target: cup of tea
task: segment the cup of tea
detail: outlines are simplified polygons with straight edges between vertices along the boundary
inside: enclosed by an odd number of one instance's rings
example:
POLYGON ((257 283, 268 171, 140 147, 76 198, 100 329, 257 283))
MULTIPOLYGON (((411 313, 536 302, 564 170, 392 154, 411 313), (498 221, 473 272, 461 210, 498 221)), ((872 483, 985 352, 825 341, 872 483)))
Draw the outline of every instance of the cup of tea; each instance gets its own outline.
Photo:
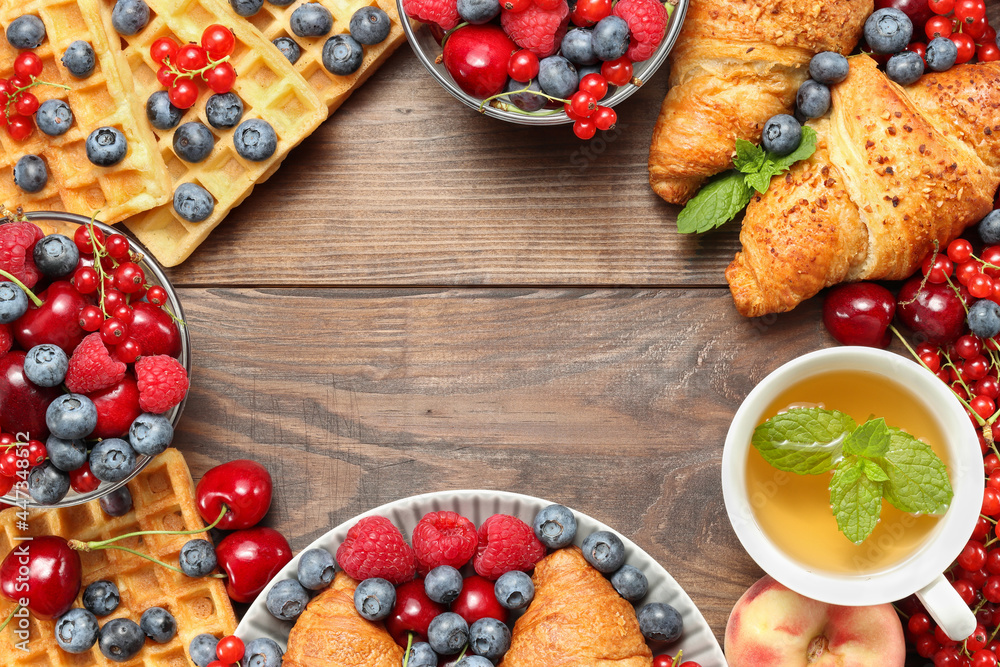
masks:
POLYGON ((837 347, 806 354, 776 369, 752 390, 735 415, 727 435, 722 462, 722 484, 727 513, 740 542, 757 564, 777 581, 804 596, 830 604, 860 606, 888 603, 915 593, 941 628, 956 642, 966 638, 976 629, 976 618, 943 574, 968 542, 978 520, 984 491, 983 463, 977 433, 959 400, 943 382, 919 364, 887 351, 862 347, 837 347), (922 515, 903 512, 883 499, 880 519, 868 537, 857 544, 840 532, 831 508, 830 487, 832 473, 800 475, 772 468, 751 443, 756 427, 779 413, 798 407, 818 407, 847 413, 860 425, 872 417, 883 417, 888 426, 902 429, 930 446, 945 464, 954 495, 942 515, 922 515))

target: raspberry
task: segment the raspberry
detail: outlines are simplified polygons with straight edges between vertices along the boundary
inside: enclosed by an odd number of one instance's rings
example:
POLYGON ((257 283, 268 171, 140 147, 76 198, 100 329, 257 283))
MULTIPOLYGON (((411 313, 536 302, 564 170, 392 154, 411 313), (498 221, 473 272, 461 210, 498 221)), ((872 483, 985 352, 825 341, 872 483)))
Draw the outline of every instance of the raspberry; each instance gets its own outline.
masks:
POLYGON ((4 324, 0 324, 0 357, 4 356, 12 347, 13 343, 13 339, 10 330, 9 325, 4 324))
POLYGON ((87 394, 107 388, 121 381, 126 372, 126 364, 112 358, 98 332, 87 335, 76 348, 69 360, 68 369, 65 379, 65 385, 72 393, 87 394))
POLYGON ((158 356, 142 357, 135 362, 135 368, 137 383, 140 393, 139 404, 143 411, 155 414, 162 414, 180 403, 184 398, 189 386, 188 374, 178 360, 166 355, 156 355, 158 356))
POLYGON ((349 530, 346 538, 337 551, 336 558, 342 569, 350 576, 358 581, 375 577, 384 578, 396 586, 414 579, 416 566, 414 551, 405 541, 401 533, 386 517, 374 516, 362 519, 349 530))
MULTIPOLYGON (((44 237, 43 232, 35 225, 29 222, 17 222, 0 225, 0 268, 12 274, 29 288, 33 288, 38 281, 40 276, 33 259, 33 252, 35 244, 44 237)), ((7 281, 5 277, 0 276, 0 281, 7 281)))
POLYGON ((459 24, 461 19, 458 13, 456 0, 403 0, 403 8, 408 17, 422 21, 436 24, 445 30, 450 30, 459 24))
POLYGON ((519 46, 530 51, 540 58, 550 57, 557 52, 566 33, 569 20, 569 8, 567 2, 563 0, 554 10, 546 10, 535 4, 521 12, 503 11, 501 15, 501 25, 510 38, 519 46))
POLYGON ((517 518, 506 515, 493 515, 480 526, 478 534, 479 541, 474 563, 475 572, 489 580, 495 580, 507 572, 516 570, 528 571, 545 555, 546 549, 535 535, 531 527, 517 518))
POLYGON ((631 62, 641 62, 650 58, 662 42, 669 17, 663 4, 655 0, 619 0, 612 13, 627 21, 631 35, 630 46, 625 55, 631 62))
POLYGON ((476 552, 478 541, 475 525, 468 519, 454 512, 443 511, 426 514, 413 530, 412 542, 417 561, 418 569, 424 574, 437 566, 448 565, 460 570, 471 559, 476 552))

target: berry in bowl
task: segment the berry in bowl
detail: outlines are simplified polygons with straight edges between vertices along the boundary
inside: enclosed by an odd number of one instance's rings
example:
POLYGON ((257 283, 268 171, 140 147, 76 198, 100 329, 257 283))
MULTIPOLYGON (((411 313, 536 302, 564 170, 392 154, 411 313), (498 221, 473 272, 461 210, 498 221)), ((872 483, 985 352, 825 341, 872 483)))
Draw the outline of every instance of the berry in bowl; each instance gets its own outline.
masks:
POLYGON ((190 365, 190 342, 178 297, 160 269, 139 244, 108 226, 74 214, 58 212, 4 212, 0 224, 0 492, 5 503, 43 507, 69 506, 100 498, 122 487, 169 445, 188 393, 190 365))
POLYGON ((588 140, 598 131, 613 128, 618 118, 612 108, 633 94, 663 63, 679 35, 689 0, 579 0, 571 5, 567 0, 397 0, 399 12, 413 20, 402 22, 409 43, 428 72, 457 99, 484 114, 510 122, 532 125, 574 124, 574 134, 588 140))

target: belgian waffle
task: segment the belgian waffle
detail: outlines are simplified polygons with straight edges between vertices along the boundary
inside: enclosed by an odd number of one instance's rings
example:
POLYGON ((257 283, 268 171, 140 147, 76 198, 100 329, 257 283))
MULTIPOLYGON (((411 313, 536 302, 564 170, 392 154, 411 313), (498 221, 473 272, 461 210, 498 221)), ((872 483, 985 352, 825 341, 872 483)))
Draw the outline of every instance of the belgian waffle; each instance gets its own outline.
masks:
MULTIPOLYGON (((124 663, 107 661, 96 646, 86 653, 74 655, 62 651, 55 640, 54 621, 43 621, 30 617, 28 652, 15 647, 17 640, 12 633, 13 623, 0 638, 0 663, 5 667, 82 667, 124 665, 128 667, 174 667, 191 665, 187 650, 190 641, 200 633, 210 633, 220 638, 236 631, 236 619, 222 580, 213 578, 190 578, 128 553, 114 550, 81 553, 84 588, 92 582, 105 579, 115 583, 121 592, 121 605, 108 617, 98 619, 102 625, 111 618, 126 617, 138 623, 143 611, 156 605, 171 611, 178 623, 178 634, 169 642, 161 645, 149 640, 134 658, 124 663)), ((23 536, 55 535, 85 541, 101 540, 139 530, 193 530, 205 525, 197 512, 191 475, 182 455, 173 448, 157 456, 128 486, 133 498, 134 509, 122 517, 112 518, 103 513, 97 501, 65 509, 30 510, 27 529, 18 528, 17 508, 0 512, 0 554, 5 555, 18 543, 15 538, 23 536)), ((181 548, 187 540, 208 537, 204 533, 190 536, 153 535, 125 540, 119 543, 175 565, 181 548)), ((5 617, 11 611, 13 603, 3 598, 0 613, 5 617)), ((83 606, 79 598, 74 606, 83 606)))
MULTIPOLYGON (((0 24, 4 28, 21 15, 34 14, 45 23, 47 38, 34 52, 42 58, 44 67, 41 80, 69 86, 70 90, 47 86, 35 86, 30 90, 42 102, 55 97, 67 101, 74 115, 74 125, 60 137, 49 137, 36 128, 25 141, 16 141, 0 129, 0 202, 23 205, 26 210, 65 210, 87 215, 100 209, 102 220, 113 223, 163 204, 173 194, 166 168, 156 149, 155 139, 131 91, 131 76, 117 48, 112 48, 100 14, 99 0, 19 0, 0 2, 0 24), (124 160, 109 168, 96 167, 86 158, 85 143, 90 132, 102 126, 112 126, 122 131, 128 140, 129 150, 124 160), (26 154, 40 155, 46 163, 49 174, 48 185, 38 193, 26 193, 14 184, 12 170, 17 161, 26 154), (87 79, 74 79, 59 61, 69 44, 76 40, 88 41, 94 49, 98 65, 87 79)), ((0 77, 10 78, 17 52, 0 36, 0 77)))
MULTIPOLYGON (((134 81, 135 95, 143 105, 152 93, 163 89, 156 77, 157 65, 150 59, 149 48, 157 38, 171 36, 179 43, 198 42, 205 28, 214 23, 225 25, 233 30, 237 42, 230 61, 238 74, 233 90, 244 103, 243 119, 260 118, 271 124, 278 137, 277 151, 269 160, 258 162, 247 161, 237 153, 233 144, 234 129, 218 130, 208 125, 204 106, 211 93, 204 85, 198 103, 184 114, 181 123, 198 120, 208 126, 215 138, 215 147, 209 157, 197 164, 188 163, 177 157, 172 148, 174 130, 156 131, 159 151, 175 186, 187 182, 196 183, 210 192, 216 201, 211 217, 199 223, 188 222, 177 215, 171 202, 128 220, 126 224, 163 265, 174 266, 185 260, 233 208, 244 200, 255 185, 271 176, 289 151, 317 128, 327 116, 326 106, 283 56, 250 25, 241 19, 236 21, 228 5, 218 0, 146 0, 153 15, 147 27, 136 35, 122 38, 122 48, 134 81)), ((100 0, 107 30, 112 31, 110 17, 113 0, 100 0)))

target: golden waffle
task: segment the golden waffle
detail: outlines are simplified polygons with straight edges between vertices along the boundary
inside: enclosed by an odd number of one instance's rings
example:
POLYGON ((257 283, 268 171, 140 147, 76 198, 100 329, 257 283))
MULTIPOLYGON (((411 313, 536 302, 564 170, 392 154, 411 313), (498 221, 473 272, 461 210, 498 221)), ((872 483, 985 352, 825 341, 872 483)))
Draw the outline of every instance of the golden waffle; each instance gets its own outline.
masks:
MULTIPOLYGON (((316 129, 328 115, 325 105, 280 53, 246 22, 234 20, 228 4, 215 0, 146 0, 153 14, 148 26, 136 36, 122 37, 124 54, 133 75, 136 95, 143 105, 152 93, 163 89, 156 78, 157 66, 149 56, 149 48, 156 39, 169 36, 179 43, 199 42, 205 27, 217 23, 232 28, 236 38, 236 46, 230 61, 238 74, 233 90, 244 103, 243 119, 260 118, 271 124, 278 137, 277 151, 270 159, 260 162, 247 161, 236 152, 232 141, 235 129, 217 130, 207 123, 204 105, 212 92, 203 84, 198 102, 184 114, 181 123, 199 120, 212 131, 216 141, 212 153, 202 163, 190 164, 176 156, 172 147, 174 130, 154 130, 158 140, 158 147, 175 186, 189 181, 206 188, 215 198, 215 207, 210 217, 199 223, 188 222, 177 215, 171 202, 129 220, 126 224, 163 265, 174 266, 185 260, 230 211, 250 193, 254 185, 270 177, 290 150, 316 129)), ((113 30, 109 21, 114 0, 100 0, 108 30, 113 30)))
MULTIPOLYGON (((26 210, 63 210, 88 215, 99 209, 103 220, 113 223, 163 204, 172 194, 169 178, 142 108, 131 94, 131 77, 118 49, 109 48, 109 42, 96 0, 6 0, 0 3, 0 24, 3 28, 23 14, 34 14, 41 18, 46 27, 47 38, 35 52, 43 59, 44 68, 40 80, 71 86, 69 91, 51 86, 35 86, 30 90, 41 102, 54 98, 66 99, 74 115, 74 125, 60 137, 49 137, 36 128, 24 142, 14 141, 5 130, 0 130, 0 202, 23 205, 26 210), (91 132, 101 126, 113 126, 122 131, 128 140, 129 149, 124 161, 105 169, 94 165, 86 157, 85 142, 91 132), (46 163, 49 175, 48 184, 39 193, 26 193, 14 184, 12 170, 18 159, 27 154, 40 155, 46 163), (97 68, 87 79, 74 79, 59 61, 69 44, 77 39, 91 43, 97 57, 97 68)), ((17 52, 0 36, 0 77, 10 78, 17 52)))
MULTIPOLYGON (((112 615, 97 620, 102 624, 113 618, 124 617, 139 623, 142 612, 153 606, 165 607, 178 621, 178 634, 166 645, 148 641, 134 658, 124 663, 114 663, 104 658, 96 645, 87 653, 74 655, 62 651, 55 640, 54 621, 30 620, 28 652, 15 648, 14 623, 0 636, 0 665, 7 667, 80 667, 125 665, 129 667, 175 667, 193 665, 188 656, 188 645, 197 634, 210 633, 220 638, 236 631, 236 619, 222 580, 213 578, 190 578, 128 553, 114 550, 81 553, 84 587, 95 581, 105 579, 117 584, 121 594, 121 604, 112 615)), ((139 530, 192 530, 204 526, 194 503, 194 486, 184 458, 176 449, 169 449, 154 459, 142 473, 128 485, 135 507, 125 516, 113 518, 104 514, 96 501, 70 508, 30 511, 27 530, 18 529, 16 508, 0 512, 0 555, 8 554, 17 536, 50 534, 85 541, 101 540, 139 530)), ((206 538, 205 533, 191 536, 153 535, 123 540, 120 544, 176 565, 181 547, 190 539, 206 538)), ((3 597, 0 612, 6 617, 14 604, 3 597)), ((79 598, 74 606, 83 606, 79 598)))

